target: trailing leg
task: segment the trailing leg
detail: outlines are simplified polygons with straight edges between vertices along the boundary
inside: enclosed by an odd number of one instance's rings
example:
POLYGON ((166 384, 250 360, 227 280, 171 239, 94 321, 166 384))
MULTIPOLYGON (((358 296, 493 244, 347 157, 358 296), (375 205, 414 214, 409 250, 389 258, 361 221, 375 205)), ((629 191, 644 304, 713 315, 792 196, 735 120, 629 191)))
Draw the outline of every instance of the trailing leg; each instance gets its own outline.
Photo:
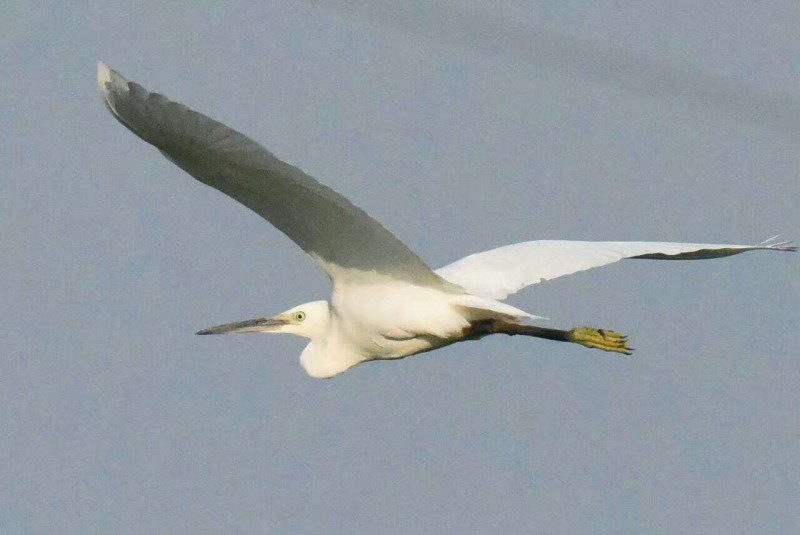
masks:
POLYGON ((576 343, 590 348, 630 355, 633 350, 627 346, 627 337, 615 331, 585 327, 580 327, 569 330, 563 330, 495 321, 488 324, 480 324, 481 332, 514 335, 524 335, 558 341, 576 343))

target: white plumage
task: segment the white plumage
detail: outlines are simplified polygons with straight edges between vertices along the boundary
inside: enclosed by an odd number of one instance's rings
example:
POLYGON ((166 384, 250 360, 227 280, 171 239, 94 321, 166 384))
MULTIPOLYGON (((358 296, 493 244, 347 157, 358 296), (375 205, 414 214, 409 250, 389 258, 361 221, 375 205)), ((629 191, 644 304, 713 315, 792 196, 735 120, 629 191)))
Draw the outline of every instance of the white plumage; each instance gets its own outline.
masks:
POLYGON ((628 258, 663 259, 701 259, 722 257, 753 250, 796 251, 785 243, 764 243, 753 246, 740 245, 634 242, 529 241, 474 254, 434 271, 377 221, 343 197, 291 165, 281 161, 256 142, 218 122, 161 95, 149 92, 98 62, 98 82, 107 108, 121 123, 195 178, 233 198, 266 219, 306 251, 328 275, 333 283, 331 302, 317 301, 300 305, 276 316, 226 324, 202 330, 198 334, 273 332, 293 334, 311 339, 300 359, 305 370, 314 377, 331 377, 365 361, 401 358, 467 339, 476 339, 493 333, 518 334, 581 344, 587 347, 630 354, 625 337, 613 331, 583 327, 567 330, 541 328, 525 322, 538 317, 500 301, 526 286, 628 258))
POLYGON ((794 250, 785 242, 769 244, 770 240, 756 246, 720 244, 704 244, 657 242, 620 242, 604 241, 598 242, 551 240, 518 243, 471 255, 435 271, 442 277, 476 295, 492 299, 503 299, 527 286, 589 269, 606 265, 628 258, 672 260, 689 260, 718 258, 755 250, 794 250))

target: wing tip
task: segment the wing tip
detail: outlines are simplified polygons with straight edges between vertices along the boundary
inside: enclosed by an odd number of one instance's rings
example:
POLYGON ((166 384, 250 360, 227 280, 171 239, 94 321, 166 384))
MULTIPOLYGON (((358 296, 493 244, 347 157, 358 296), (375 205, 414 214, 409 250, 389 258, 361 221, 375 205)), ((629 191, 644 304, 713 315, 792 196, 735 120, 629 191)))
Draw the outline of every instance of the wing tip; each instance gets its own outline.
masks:
POLYGON ((110 93, 110 89, 109 85, 114 85, 116 80, 114 79, 121 79, 121 76, 111 69, 104 63, 98 59, 97 66, 97 80, 98 86, 103 95, 108 99, 110 93))
POLYGON ((792 240, 782 241, 775 241, 780 237, 780 233, 775 235, 761 242, 758 246, 766 249, 793 252, 798 252, 798 247, 792 244, 792 240))
POLYGON ((784 242, 768 246, 767 248, 770 250, 782 251, 787 252, 798 252, 798 247, 790 244, 792 242, 784 242))
POLYGON ((112 104, 108 87, 112 82, 112 72, 101 60, 97 60, 97 81, 101 96, 106 107, 112 114, 117 115, 112 104))
POLYGON ((97 60, 97 77, 98 83, 102 89, 106 83, 111 81, 111 71, 101 60, 97 60))
POLYGON ((106 106, 115 116, 120 117, 116 110, 115 101, 120 96, 126 95, 129 88, 127 80, 117 72, 110 68, 104 62, 97 60, 97 81, 100 92, 106 106))

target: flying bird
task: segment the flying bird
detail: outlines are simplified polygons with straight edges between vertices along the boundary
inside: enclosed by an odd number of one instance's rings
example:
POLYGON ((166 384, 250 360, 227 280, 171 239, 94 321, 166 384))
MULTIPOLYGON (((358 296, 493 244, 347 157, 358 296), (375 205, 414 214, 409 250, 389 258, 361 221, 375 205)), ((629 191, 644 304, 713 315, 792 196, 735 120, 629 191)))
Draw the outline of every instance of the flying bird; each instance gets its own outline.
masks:
POLYGON ((570 343, 628 355, 632 353, 625 336, 615 331, 588 327, 560 330, 530 324, 540 318, 502 301, 526 286, 629 258, 667 260, 712 259, 754 250, 794 251, 798 248, 768 240, 758 245, 744 245, 641 242, 528 241, 473 254, 434 271, 380 223, 339 194, 293 166, 283 162, 258 143, 223 124, 156 93, 152 93, 98 62, 98 82, 105 105, 118 121, 196 179, 224 193, 263 217, 301 247, 332 280, 332 300, 304 303, 279 314, 202 329, 197 334, 254 333, 290 333, 310 340, 300 356, 301 365, 311 377, 330 378, 362 362, 403 358, 465 340, 476 340, 492 334, 523 335, 570 343))

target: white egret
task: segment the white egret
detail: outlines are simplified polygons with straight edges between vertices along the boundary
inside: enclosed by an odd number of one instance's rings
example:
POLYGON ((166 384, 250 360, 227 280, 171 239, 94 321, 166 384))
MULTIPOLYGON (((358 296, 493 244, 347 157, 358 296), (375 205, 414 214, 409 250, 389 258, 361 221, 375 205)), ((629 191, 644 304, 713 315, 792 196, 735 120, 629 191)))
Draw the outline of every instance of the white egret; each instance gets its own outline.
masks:
POLYGON ((529 241, 474 254, 435 271, 369 215, 338 194, 291 165, 276 158, 262 146, 225 125, 125 79, 98 62, 98 81, 106 106, 122 124, 196 179, 230 196, 274 225, 311 256, 332 281, 332 302, 318 301, 303 304, 277 315, 202 329, 198 334, 244 333, 248 332, 289 333, 310 339, 299 361, 309 375, 326 379, 365 361, 399 359, 464 340, 475 340, 494 333, 539 337, 630 355, 625 336, 613 331, 584 327, 562 330, 539 327, 525 322, 538 317, 500 301, 529 285, 628 258, 653 259, 709 259, 755 250, 793 251, 797 248, 770 240, 758 245, 701 244, 640 242, 529 241))

